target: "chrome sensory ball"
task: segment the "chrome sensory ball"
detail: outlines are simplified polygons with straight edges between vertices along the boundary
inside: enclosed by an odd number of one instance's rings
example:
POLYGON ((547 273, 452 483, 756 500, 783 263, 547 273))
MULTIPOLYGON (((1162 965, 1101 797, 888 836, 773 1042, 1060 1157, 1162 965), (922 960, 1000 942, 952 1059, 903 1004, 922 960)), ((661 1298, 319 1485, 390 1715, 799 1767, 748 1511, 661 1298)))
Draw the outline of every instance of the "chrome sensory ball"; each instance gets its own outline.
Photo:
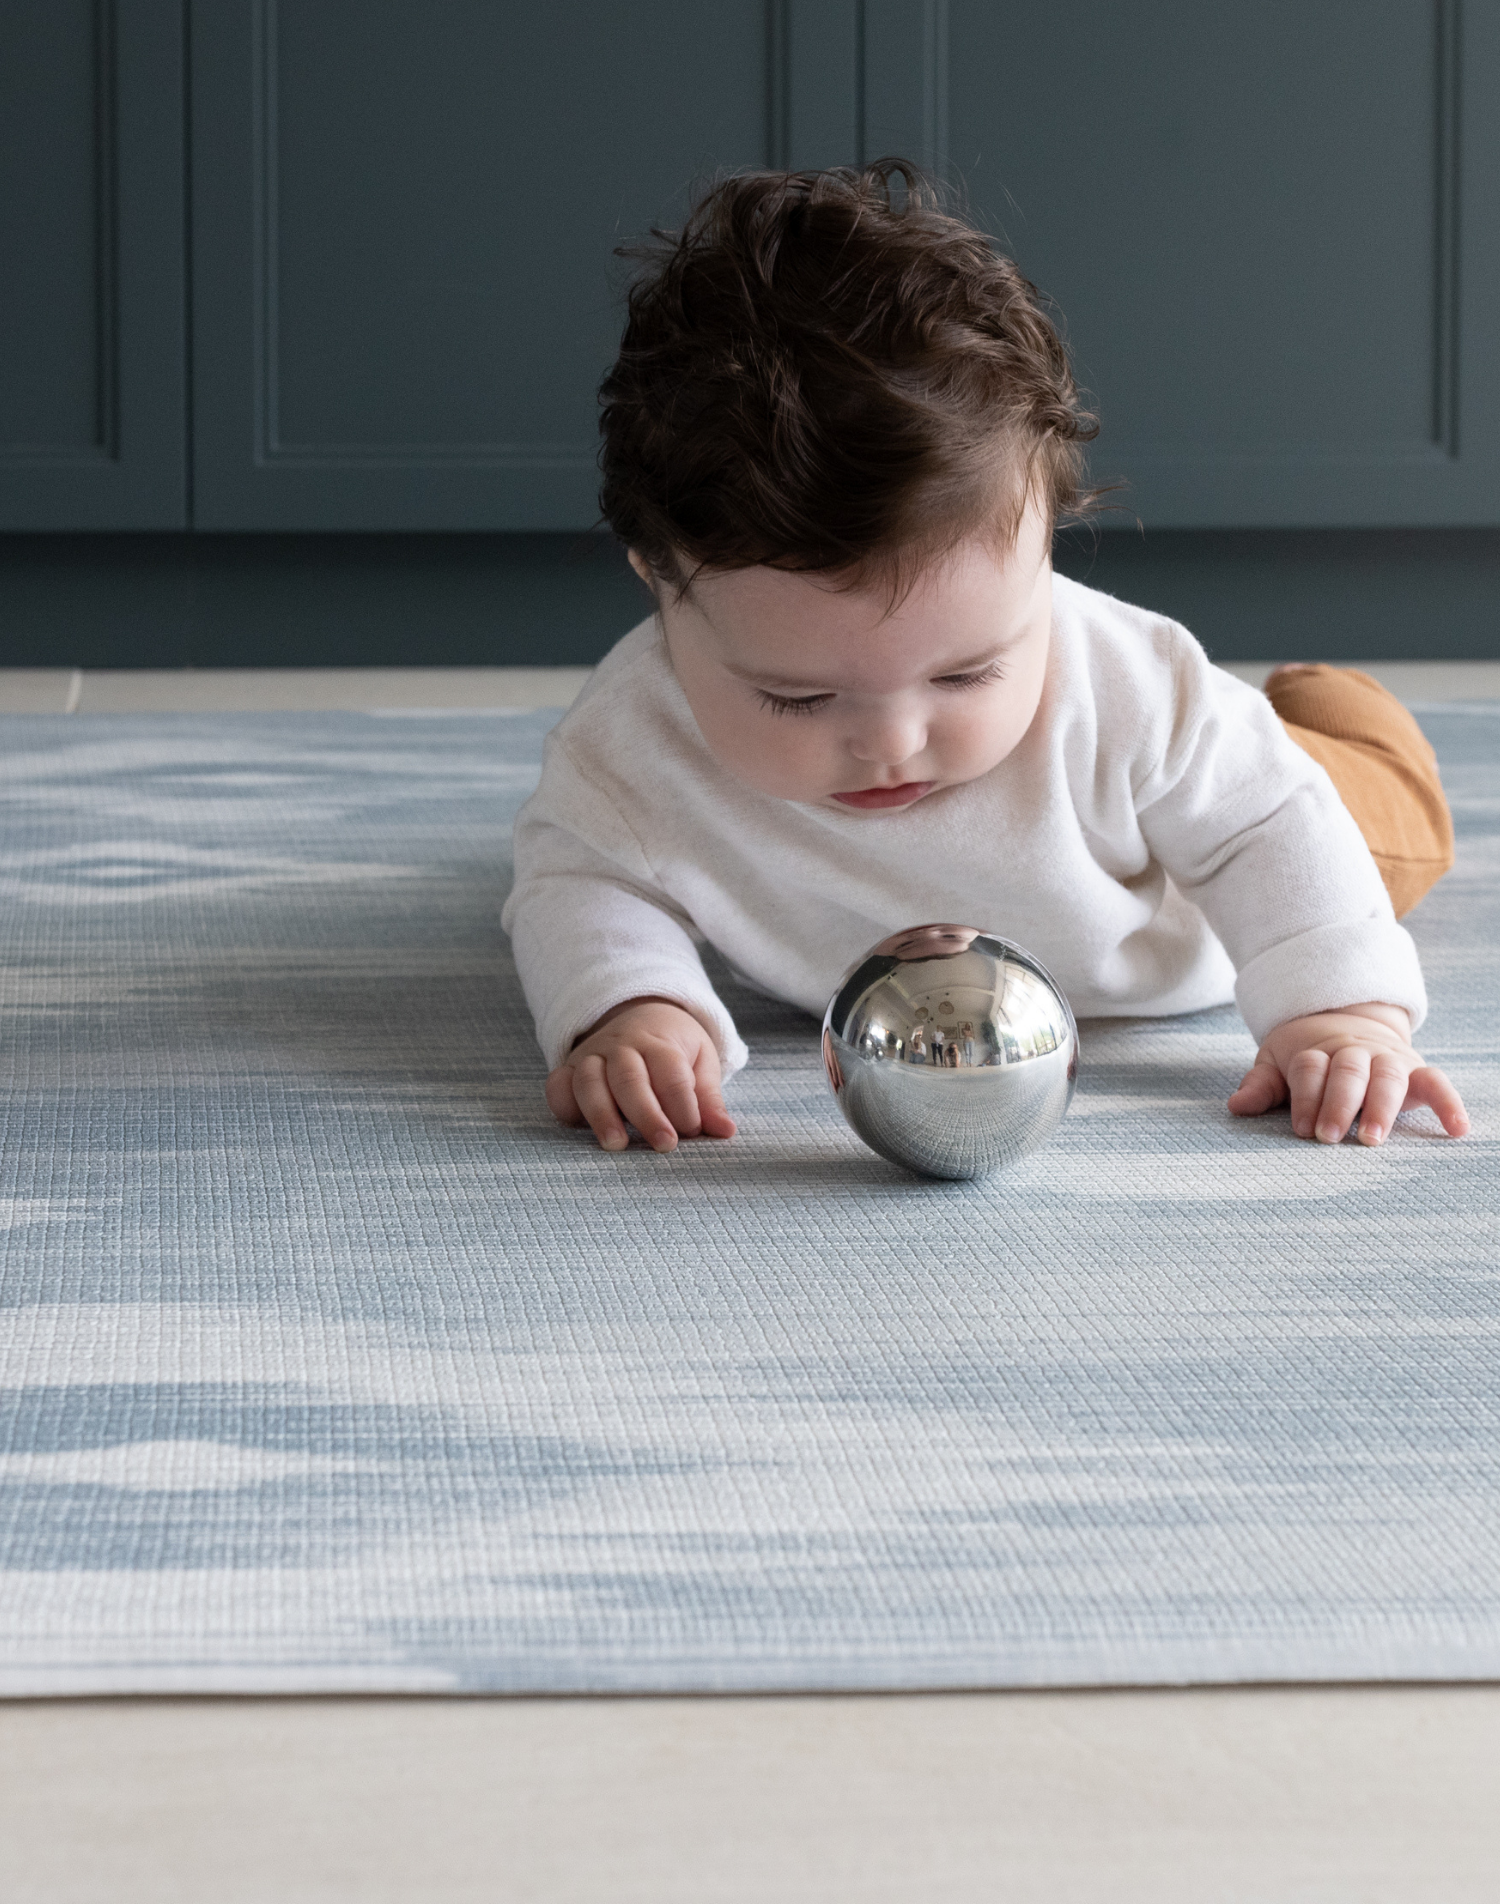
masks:
POLYGON ((883 940, 851 967, 825 1012, 822 1042, 829 1082, 850 1126, 878 1154, 926 1176, 969 1179, 1008 1166, 1048 1141, 1067 1112, 1077 1076, 1077 1028, 1067 1001, 1040 963, 1019 947, 981 929, 945 924, 915 926, 883 940))

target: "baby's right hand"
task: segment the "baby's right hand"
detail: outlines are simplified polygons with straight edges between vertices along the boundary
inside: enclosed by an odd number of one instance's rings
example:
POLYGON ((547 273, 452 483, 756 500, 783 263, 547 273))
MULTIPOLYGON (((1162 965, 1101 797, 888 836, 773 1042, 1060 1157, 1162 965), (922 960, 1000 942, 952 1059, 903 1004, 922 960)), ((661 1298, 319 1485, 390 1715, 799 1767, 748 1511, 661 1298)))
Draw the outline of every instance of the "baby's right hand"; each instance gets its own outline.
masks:
POLYGON ((681 1136, 731 1137, 737 1128, 723 1106, 719 1052, 705 1027, 686 1009, 662 998, 641 998, 617 1006, 582 1037, 546 1081, 545 1094, 550 1110, 564 1124, 575 1127, 588 1123, 606 1150, 624 1149, 629 1142, 626 1119, 656 1151, 671 1151, 681 1136))

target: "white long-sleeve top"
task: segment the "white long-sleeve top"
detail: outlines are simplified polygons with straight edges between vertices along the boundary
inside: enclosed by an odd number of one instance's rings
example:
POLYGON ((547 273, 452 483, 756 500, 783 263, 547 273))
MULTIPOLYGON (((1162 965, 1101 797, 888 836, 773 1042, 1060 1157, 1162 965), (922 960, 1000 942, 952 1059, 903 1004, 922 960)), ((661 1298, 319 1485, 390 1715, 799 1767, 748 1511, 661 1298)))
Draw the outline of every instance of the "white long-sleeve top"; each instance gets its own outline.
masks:
POLYGON ((1020 745, 990 773, 886 814, 781 801, 735 780, 709 753, 675 677, 655 618, 619 641, 547 741, 541 782, 515 823, 515 883, 503 915, 549 1066, 610 1007, 642 994, 678 1000, 714 1030, 727 1075, 749 1056, 698 955, 704 940, 757 989, 820 1014, 847 967, 876 941, 910 924, 944 920, 988 929, 1027 948, 1052 972, 1079 1017, 1183 1013, 1235 999, 1256 1041, 1288 1017, 1375 999, 1405 1007, 1419 1024, 1427 1006, 1419 962, 1360 833, 1323 770, 1288 738, 1264 696, 1217 668, 1183 627, 1057 576, 1046 683, 1038 714, 1020 745))

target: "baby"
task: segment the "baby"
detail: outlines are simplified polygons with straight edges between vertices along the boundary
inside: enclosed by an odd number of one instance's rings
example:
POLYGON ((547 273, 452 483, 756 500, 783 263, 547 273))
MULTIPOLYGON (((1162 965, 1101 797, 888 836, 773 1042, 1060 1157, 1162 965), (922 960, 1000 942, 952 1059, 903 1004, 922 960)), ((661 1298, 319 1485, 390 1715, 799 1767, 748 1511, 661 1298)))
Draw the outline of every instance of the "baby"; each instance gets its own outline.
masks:
POLYGON ((1081 444, 1093 434, 1059 341, 1023 276, 900 164, 855 171, 740 176, 713 187, 677 236, 662 238, 634 289, 619 359, 603 385, 603 508, 657 606, 607 657, 548 742, 541 783, 515 826, 516 882, 504 916, 549 1065, 546 1098, 556 1116, 622 1149, 630 1127, 663 1152, 684 1136, 732 1136, 721 1087, 749 1055, 698 956, 707 941, 750 986, 819 1013, 847 966, 875 941, 920 920, 961 919, 1005 934, 1044 961, 1080 1016, 1182 1014, 1235 999, 1261 1049, 1228 1107, 1249 1116, 1288 1101, 1298 1136, 1380 1144, 1403 1105, 1428 1104, 1455 1137, 1468 1128, 1458 1093, 1411 1045, 1426 999, 1414 943, 1397 921, 1382 870, 1408 906, 1445 866, 1451 834, 1431 755, 1410 717, 1367 677, 1326 669, 1288 671, 1272 686, 1290 727, 1265 696, 1215 668, 1182 627, 1053 574, 1053 527, 1083 509, 1081 444))

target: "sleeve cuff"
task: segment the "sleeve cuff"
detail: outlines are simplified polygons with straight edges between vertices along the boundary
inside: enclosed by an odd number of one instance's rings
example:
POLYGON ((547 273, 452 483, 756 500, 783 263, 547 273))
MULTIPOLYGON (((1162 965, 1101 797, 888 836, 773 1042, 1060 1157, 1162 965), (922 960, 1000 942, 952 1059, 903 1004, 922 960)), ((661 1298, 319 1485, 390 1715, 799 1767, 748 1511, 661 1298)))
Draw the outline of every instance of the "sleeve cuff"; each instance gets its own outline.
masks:
POLYGON ((1318 927, 1268 948, 1240 970, 1236 985, 1236 1001, 1257 1045, 1278 1025, 1292 1018, 1364 1002, 1385 1002, 1408 1010, 1414 1032, 1426 1016, 1427 998, 1417 953, 1409 933, 1393 920, 1365 919, 1351 923, 1318 927))

